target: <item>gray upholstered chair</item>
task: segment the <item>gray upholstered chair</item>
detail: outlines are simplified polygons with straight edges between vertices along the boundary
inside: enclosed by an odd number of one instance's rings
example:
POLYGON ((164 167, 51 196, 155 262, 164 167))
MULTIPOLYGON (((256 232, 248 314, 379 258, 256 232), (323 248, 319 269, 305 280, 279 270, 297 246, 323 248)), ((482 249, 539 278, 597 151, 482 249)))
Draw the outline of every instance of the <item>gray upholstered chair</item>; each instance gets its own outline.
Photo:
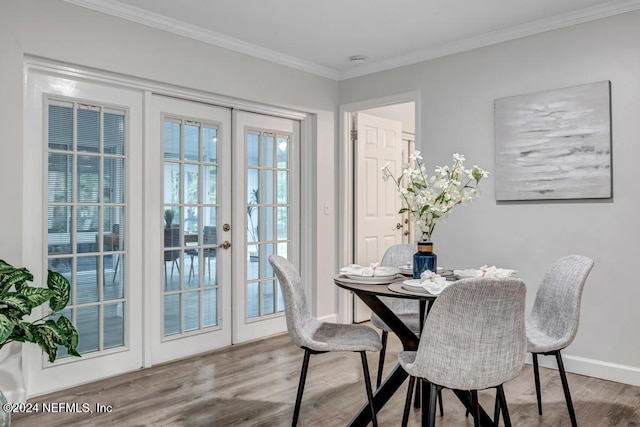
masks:
POLYGON ((477 390, 497 388, 496 414, 502 409, 505 425, 510 426, 510 421, 502 384, 517 375, 524 363, 526 351, 525 316, 524 310, 525 306, 526 287, 522 280, 514 278, 476 278, 460 280, 444 290, 434 303, 425 321, 421 339, 417 351, 404 351, 399 354, 399 362, 410 376, 423 378, 423 425, 435 426, 436 395, 442 387, 458 390, 467 390, 471 392, 475 425, 479 424, 479 407, 477 401, 477 390))
MULTIPOLYGON (((380 297, 381 301, 390 308, 407 327, 416 334, 420 334, 420 325, 419 304, 418 300, 405 299, 401 298, 390 298, 380 297)), ((396 267, 403 264, 412 263, 413 255, 416 251, 416 246, 408 244, 398 244, 389 247, 385 252, 381 261, 381 266, 391 266, 396 267)), ((382 349, 380 353, 377 375, 376 387, 380 387, 384 363, 385 359, 388 334, 391 329, 374 313, 371 314, 371 323, 382 331, 382 349)))
POLYGON ((578 328, 581 297, 584 285, 594 263, 591 259, 578 255, 568 255, 557 260, 546 273, 537 293, 532 311, 526 322, 527 346, 527 351, 532 353, 538 410, 542 416, 542 410, 538 361, 537 355, 555 355, 557 362, 572 426, 577 426, 575 414, 560 351, 565 348, 573 341, 578 328))
POLYGON ((361 356, 366 391, 374 427, 378 425, 375 412, 367 359, 365 352, 370 351, 375 352, 380 351, 381 347, 380 339, 376 331, 365 325, 342 324, 322 322, 312 316, 308 307, 299 274, 288 260, 280 256, 270 255, 269 260, 280 283, 283 295, 288 332, 293 343, 304 350, 304 357, 294 410, 292 426, 297 424, 310 356, 310 355, 334 351, 346 351, 359 352, 361 356))

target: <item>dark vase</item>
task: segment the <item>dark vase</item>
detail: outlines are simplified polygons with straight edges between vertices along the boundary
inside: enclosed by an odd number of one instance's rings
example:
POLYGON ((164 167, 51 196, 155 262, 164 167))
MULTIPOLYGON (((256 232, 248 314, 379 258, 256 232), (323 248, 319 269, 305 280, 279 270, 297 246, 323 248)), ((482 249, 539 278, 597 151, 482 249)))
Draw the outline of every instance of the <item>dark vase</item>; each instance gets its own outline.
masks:
POLYGON ((433 251, 433 244, 430 242, 419 242, 417 245, 418 251, 413 256, 413 279, 419 279, 422 273, 427 270, 434 272, 436 272, 437 266, 437 255, 433 251))

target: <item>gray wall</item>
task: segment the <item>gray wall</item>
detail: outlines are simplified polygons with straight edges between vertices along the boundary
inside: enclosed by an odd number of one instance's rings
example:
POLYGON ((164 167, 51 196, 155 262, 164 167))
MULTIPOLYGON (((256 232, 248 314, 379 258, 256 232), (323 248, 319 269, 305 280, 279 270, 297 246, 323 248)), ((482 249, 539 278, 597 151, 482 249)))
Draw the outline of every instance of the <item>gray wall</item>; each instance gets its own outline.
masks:
MULTIPOLYGON (((316 253, 335 253, 335 234, 325 230, 336 230, 334 209, 335 175, 332 170, 335 166, 334 146, 338 83, 334 81, 172 34, 56 0, 1 0, 0 7, 0 89, 3 101, 0 107, 0 128, 2 132, 0 143, 0 200, 4 201, 0 226, 0 257, 20 266, 25 257, 22 241, 24 227, 30 227, 22 221, 22 204, 23 180, 22 175, 23 149, 23 67, 25 55, 47 58, 76 66, 136 77, 180 87, 292 109, 317 115, 316 125, 312 131, 316 144, 304 148, 311 151, 313 184, 307 192, 330 206, 330 215, 316 215, 316 199, 311 197, 312 217, 303 225, 321 238, 314 238, 310 245, 316 253), (322 180, 315 180, 316 170, 324 171, 322 180)), ((335 268, 335 257, 319 257, 317 262, 304 265, 317 273, 323 288, 317 292, 316 309, 318 316, 335 316, 335 287, 331 280, 335 268)))
POLYGON ((446 222, 438 225, 433 237, 440 265, 450 268, 470 268, 488 264, 517 269, 528 286, 528 309, 532 304, 538 284, 547 266, 557 258, 566 254, 577 253, 594 258, 595 265, 584 291, 581 322, 577 338, 565 353, 587 359, 573 358, 573 365, 578 372, 588 364, 592 375, 609 368, 605 362, 624 365, 624 375, 633 375, 638 384, 640 369, 640 287, 637 276, 637 243, 640 237, 637 221, 639 207, 637 173, 640 154, 640 65, 640 13, 635 12, 609 18, 350 80, 340 82, 340 104, 420 89, 422 98, 421 135, 417 135, 417 143, 430 167, 450 163, 452 153, 459 152, 466 156, 468 165, 477 164, 489 170, 495 170, 493 127, 493 101, 498 98, 610 79, 612 88, 614 199, 601 201, 565 201, 550 203, 496 203, 493 178, 483 183, 481 197, 470 205, 456 208, 446 222))

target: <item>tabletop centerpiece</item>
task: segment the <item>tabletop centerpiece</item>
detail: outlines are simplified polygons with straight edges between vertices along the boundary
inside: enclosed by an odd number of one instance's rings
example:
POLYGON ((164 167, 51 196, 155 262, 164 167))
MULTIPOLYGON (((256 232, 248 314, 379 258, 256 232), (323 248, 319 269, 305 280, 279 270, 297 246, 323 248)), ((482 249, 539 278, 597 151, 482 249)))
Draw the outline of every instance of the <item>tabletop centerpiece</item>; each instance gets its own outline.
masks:
POLYGON ((433 251, 432 234, 436 225, 446 217, 455 206, 471 202, 480 195, 478 187, 480 181, 488 176, 488 172, 476 165, 468 169, 464 166, 465 157, 457 153, 453 155, 453 166, 439 166, 435 168, 433 175, 429 176, 421 155, 419 151, 415 151, 409 158, 413 165, 408 163, 403 165, 401 174, 395 177, 389 168, 389 162, 382 168, 383 180, 388 181, 390 177, 397 187, 398 193, 405 205, 397 212, 401 215, 407 212, 413 224, 417 239, 418 252, 414 255, 413 272, 414 278, 418 279, 425 270, 437 271, 437 256, 433 251))

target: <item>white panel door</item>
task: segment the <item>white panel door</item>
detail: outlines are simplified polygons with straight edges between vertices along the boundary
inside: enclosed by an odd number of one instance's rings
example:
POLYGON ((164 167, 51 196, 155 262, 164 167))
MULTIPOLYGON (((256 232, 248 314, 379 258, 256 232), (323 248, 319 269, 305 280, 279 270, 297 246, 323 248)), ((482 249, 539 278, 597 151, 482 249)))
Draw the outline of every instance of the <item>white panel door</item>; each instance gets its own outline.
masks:
POLYGON ((51 365, 37 346, 25 346, 25 369, 28 373, 29 395, 36 395, 138 369, 143 366, 142 353, 142 199, 142 111, 143 93, 139 91, 30 70, 26 82, 25 116, 24 233, 25 263, 34 274, 37 284, 45 283, 47 268, 61 273, 70 280, 72 293, 70 303, 62 313, 73 321, 79 333, 78 351, 82 354, 81 358, 69 357, 60 348, 59 359, 51 365))
MULTIPOLYGON (((365 265, 380 261, 385 251, 391 245, 403 243, 403 229, 398 229, 397 224, 402 221, 398 213, 402 205, 393 182, 383 182, 381 168, 387 163, 396 177, 400 171, 404 152, 406 147, 402 140, 402 126, 401 122, 357 112, 355 116, 357 135, 355 147, 355 180, 354 184, 355 198, 355 234, 354 238, 355 258, 356 264, 365 265)), ((370 311, 359 299, 354 298, 354 321, 361 322, 370 319, 370 311)))
POLYGON ((152 363, 164 362, 231 345, 231 249, 224 242, 230 240, 231 208, 231 110, 206 104, 153 95, 150 100, 149 123, 150 141, 154 141, 148 151, 147 199, 145 227, 151 267, 147 278, 152 323, 152 363))
POLYGON ((234 274, 233 297, 233 343, 239 343, 286 331, 284 308, 280 287, 268 259, 271 254, 283 256, 299 267, 300 236, 299 157, 300 125, 298 121, 252 113, 236 111, 234 115, 234 133, 233 152, 234 164, 233 185, 234 223, 232 244, 234 248, 233 270, 234 274))

